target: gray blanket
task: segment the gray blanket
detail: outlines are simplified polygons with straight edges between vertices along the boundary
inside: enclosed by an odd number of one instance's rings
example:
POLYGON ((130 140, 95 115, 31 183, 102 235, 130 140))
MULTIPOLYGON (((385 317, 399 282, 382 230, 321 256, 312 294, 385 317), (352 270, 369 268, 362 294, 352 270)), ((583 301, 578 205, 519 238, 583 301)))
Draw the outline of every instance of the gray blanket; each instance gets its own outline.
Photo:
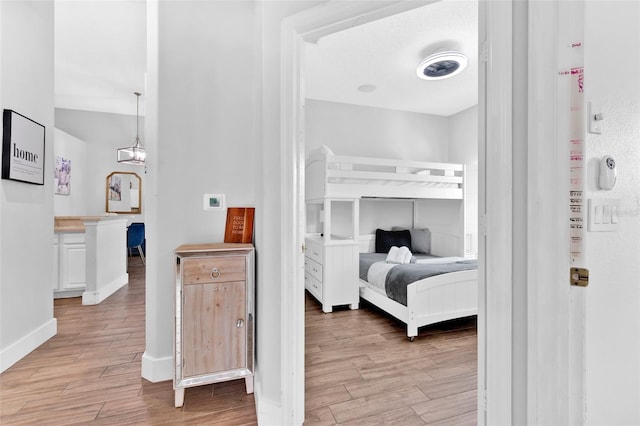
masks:
MULTIPOLYGON (((429 277, 452 272, 477 269, 477 260, 473 259, 461 260, 449 263, 424 264, 420 263, 403 264, 399 264, 393 267, 386 276, 385 285, 385 290, 388 297, 406 306, 407 302, 407 285, 413 282, 429 277)), ((386 254, 368 253, 360 253, 360 278, 366 281, 369 267, 376 262, 386 260, 386 254)), ((430 256, 426 255, 418 258, 437 258, 434 256, 430 256)))

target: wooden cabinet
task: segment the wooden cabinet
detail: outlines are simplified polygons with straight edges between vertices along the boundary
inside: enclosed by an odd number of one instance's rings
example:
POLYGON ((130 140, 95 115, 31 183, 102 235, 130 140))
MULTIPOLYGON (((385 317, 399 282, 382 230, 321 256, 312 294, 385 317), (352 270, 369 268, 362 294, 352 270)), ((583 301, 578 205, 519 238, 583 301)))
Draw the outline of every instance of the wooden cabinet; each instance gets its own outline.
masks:
POLYGON ((174 341, 174 375, 175 407, 183 406, 185 388, 229 380, 244 378, 247 393, 253 393, 254 333, 254 247, 250 244, 217 243, 213 244, 183 245, 176 249, 176 291, 174 341))
POLYGON ((327 242, 321 237, 307 236, 305 243, 306 247, 305 256, 305 287, 322 305, 322 309, 324 313, 332 312, 333 306, 342 305, 349 305, 351 309, 357 309, 359 304, 358 258, 359 254, 359 246, 354 240, 334 240, 327 242))

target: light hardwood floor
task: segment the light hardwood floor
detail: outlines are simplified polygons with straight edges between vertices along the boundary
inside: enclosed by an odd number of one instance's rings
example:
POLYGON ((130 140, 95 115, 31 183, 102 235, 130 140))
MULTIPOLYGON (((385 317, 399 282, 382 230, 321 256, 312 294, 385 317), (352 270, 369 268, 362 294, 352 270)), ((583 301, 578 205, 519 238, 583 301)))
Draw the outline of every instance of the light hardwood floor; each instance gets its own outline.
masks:
POLYGON ((256 418, 254 397, 245 393, 244 380, 186 389, 184 407, 174 408, 174 394, 171 381, 151 383, 141 377, 141 359, 145 345, 145 318, 144 269, 138 256, 130 260, 128 284, 99 305, 82 306, 80 298, 57 299, 54 304, 54 315, 58 321, 58 334, 26 357, 0 375, 0 425, 69 425, 73 424, 136 425, 214 424, 223 425, 256 425, 256 418))
MULTIPOLYGON (((186 389, 184 408, 173 407, 174 395, 171 382, 151 383, 140 377, 141 359, 144 349, 144 269, 139 258, 131 258, 129 284, 97 306, 82 306, 79 298, 55 300, 54 314, 58 321, 58 334, 0 375, 0 425, 65 425, 69 424, 144 425, 210 424, 215 425, 256 425, 254 396, 245 393, 243 380, 186 389)), ((474 318, 423 328, 415 342, 408 343, 402 325, 369 307, 355 311, 339 310, 331 314, 322 314, 319 304, 306 295, 306 424, 400 425, 437 424, 476 424, 476 330, 474 318)))
POLYGON ((306 396, 306 424, 340 425, 475 425, 477 413, 477 347, 476 316, 421 328, 418 336, 413 343, 407 339, 404 325, 368 304, 361 302, 361 309, 352 311, 347 308, 323 315, 320 305, 307 294, 306 309, 306 396))

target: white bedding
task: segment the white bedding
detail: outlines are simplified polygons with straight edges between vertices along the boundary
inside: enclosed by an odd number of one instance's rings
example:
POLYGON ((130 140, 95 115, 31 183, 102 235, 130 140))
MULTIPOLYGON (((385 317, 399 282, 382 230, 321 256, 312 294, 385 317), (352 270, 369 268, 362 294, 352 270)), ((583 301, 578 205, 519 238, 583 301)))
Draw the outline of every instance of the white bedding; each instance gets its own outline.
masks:
POLYGON ((372 285, 375 289, 380 290, 383 295, 385 294, 385 287, 386 277, 389 271, 398 264, 384 262, 380 261, 375 263, 370 266, 367 275, 367 282, 372 285))

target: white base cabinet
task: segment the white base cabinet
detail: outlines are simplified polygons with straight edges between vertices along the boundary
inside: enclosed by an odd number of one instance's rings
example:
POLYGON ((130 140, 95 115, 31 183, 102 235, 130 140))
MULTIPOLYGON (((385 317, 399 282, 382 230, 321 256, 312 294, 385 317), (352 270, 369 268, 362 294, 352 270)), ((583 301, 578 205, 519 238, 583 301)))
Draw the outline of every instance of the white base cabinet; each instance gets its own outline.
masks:
POLYGON ((54 241, 54 298, 76 297, 81 296, 86 287, 86 242, 84 233, 56 233, 54 241))
POLYGON ((53 288, 54 298, 75 297, 82 296, 82 305, 91 305, 99 303, 128 283, 126 243, 127 245, 126 226, 128 219, 123 216, 55 216, 53 255, 54 267, 53 288))
POLYGON ((333 306, 344 305, 349 305, 351 309, 357 309, 359 305, 359 288, 358 265, 359 247, 358 243, 350 239, 325 241, 319 236, 307 236, 305 243, 306 247, 305 256, 305 287, 322 305, 323 312, 327 313, 332 312, 333 306))

